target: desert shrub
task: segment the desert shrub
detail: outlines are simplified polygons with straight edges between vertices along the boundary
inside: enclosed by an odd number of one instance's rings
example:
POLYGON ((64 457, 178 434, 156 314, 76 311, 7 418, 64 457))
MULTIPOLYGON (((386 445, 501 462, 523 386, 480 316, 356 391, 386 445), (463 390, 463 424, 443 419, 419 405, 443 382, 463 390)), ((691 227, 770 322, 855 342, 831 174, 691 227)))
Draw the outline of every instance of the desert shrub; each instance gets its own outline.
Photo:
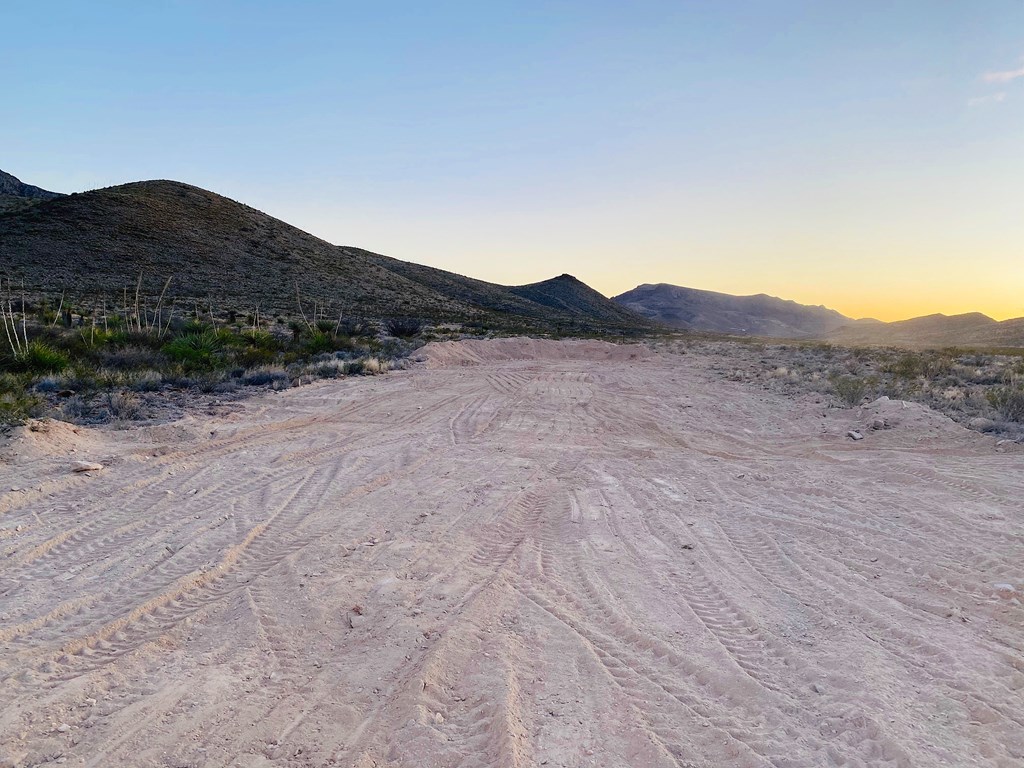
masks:
POLYGON ((34 387, 35 391, 43 393, 50 393, 59 391, 63 388, 61 380, 55 376, 45 376, 36 381, 34 387))
POLYGON ((224 347, 224 341, 219 334, 209 331, 198 333, 191 333, 178 337, 163 347, 164 354, 173 361, 185 364, 194 367, 210 367, 215 363, 216 357, 224 347))
POLYGON ((179 323, 173 323, 172 327, 178 335, 197 335, 207 333, 213 331, 213 327, 209 323, 195 318, 184 320, 179 323))
POLYGON ((954 368, 954 359, 948 355, 936 353, 921 353, 907 352, 885 362, 882 367, 883 371, 892 375, 897 378, 908 379, 914 379, 919 377, 934 378, 950 374, 954 368))
POLYGON ((320 378, 336 378, 344 375, 344 363, 328 363, 315 364, 310 370, 311 374, 320 378))
POLYGON ((97 388, 101 390, 108 390, 120 388, 128 386, 133 379, 131 373, 114 369, 107 369, 103 368, 96 371, 96 378, 97 388))
POLYGON ((101 364, 108 367, 123 370, 145 368, 157 368, 165 363, 165 358, 159 353, 148 347, 132 345, 101 351, 100 356, 101 364))
POLYGON ((362 319, 352 318, 343 318, 340 322, 336 324, 337 334, 350 337, 355 337, 367 335, 373 332, 371 325, 362 319))
POLYGON ((279 344, 277 337, 273 334, 269 332, 257 329, 246 331, 239 336, 253 348, 277 351, 279 344))
POLYGON ((93 412, 93 408, 89 400, 78 395, 76 395, 61 402, 58 410, 61 419, 67 421, 78 421, 89 417, 93 412))
POLYGON ((25 347, 17 351, 6 360, 5 366, 9 371, 36 374, 59 373, 71 364, 66 354, 41 341, 32 340, 25 347))
POLYGON ((252 368, 272 364, 277 359, 278 354, 275 350, 262 347, 253 346, 242 350, 236 354, 234 358, 236 363, 244 368, 252 368))
POLYGON ((9 373, 0 373, 0 426, 6 427, 23 423, 27 419, 40 414, 43 402, 38 396, 28 391, 28 381, 25 376, 21 376, 9 373))
POLYGON ((0 393, 0 426, 11 426, 21 424, 29 418, 40 415, 42 407, 42 401, 39 397, 23 392, 10 392, 0 393))
POLYGON ((61 377, 63 388, 79 392, 87 392, 95 390, 98 386, 97 373, 95 368, 81 362, 72 365, 70 369, 64 371, 61 377))
POLYGON ((996 410, 1003 419, 1015 422, 1024 423, 1024 386, 1017 384, 1009 384, 1004 386, 990 388, 986 393, 986 397, 991 406, 996 410))
POLYGON ((134 392, 126 390, 107 392, 104 398, 106 407, 109 411, 112 418, 119 420, 133 420, 138 418, 141 412, 141 407, 138 397, 134 392))
POLYGON ((384 325, 387 332, 392 336, 403 338, 410 338, 415 336, 421 332, 424 325, 422 321, 414 318, 393 318, 386 321, 384 325))
POLYGON ((304 346, 306 352, 313 355, 333 351, 335 342, 333 337, 328 332, 314 331, 307 336, 304 346))
POLYGON ((376 375, 385 372, 388 366, 377 357, 369 357, 364 359, 363 364, 363 374, 376 375))
POLYGON ((831 383, 833 391, 843 404, 848 407, 852 407, 860 404, 868 391, 869 383, 867 379, 855 376, 842 376, 838 375, 831 378, 831 383))
POLYGON ((276 382, 290 382, 290 376, 286 371, 280 368, 266 366, 249 371, 241 377, 241 382, 248 386, 259 386, 271 384, 272 385, 276 382))
POLYGON ((194 384, 201 392, 208 393, 233 390, 237 386, 233 381, 230 387, 226 389, 221 388, 226 382, 228 375, 220 372, 211 371, 198 374, 194 378, 194 384))
POLYGON ((881 369, 897 378, 910 379, 916 378, 924 373, 924 365, 920 356, 913 353, 906 353, 886 362, 881 369))
POLYGON ((345 362, 343 371, 347 375, 358 375, 364 372, 364 360, 353 360, 345 362))
POLYGON ((157 370, 142 370, 134 373, 131 377, 129 385, 132 390, 138 392, 147 392, 156 391, 160 389, 163 383, 163 375, 157 370))

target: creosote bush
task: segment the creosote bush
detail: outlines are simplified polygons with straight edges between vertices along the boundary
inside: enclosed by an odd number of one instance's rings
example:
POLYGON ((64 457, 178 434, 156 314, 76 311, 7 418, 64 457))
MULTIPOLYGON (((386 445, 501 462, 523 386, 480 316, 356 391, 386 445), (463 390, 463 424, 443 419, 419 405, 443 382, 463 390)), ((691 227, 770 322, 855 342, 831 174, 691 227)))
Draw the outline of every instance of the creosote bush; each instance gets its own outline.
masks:
POLYGON ((1001 417, 1007 421, 1024 423, 1024 385, 1018 384, 1011 384, 990 389, 986 394, 987 400, 1001 417))
POLYGON ((849 407, 855 406, 861 403, 869 389, 869 383, 866 379, 856 376, 832 376, 831 381, 833 390, 842 403, 849 407))

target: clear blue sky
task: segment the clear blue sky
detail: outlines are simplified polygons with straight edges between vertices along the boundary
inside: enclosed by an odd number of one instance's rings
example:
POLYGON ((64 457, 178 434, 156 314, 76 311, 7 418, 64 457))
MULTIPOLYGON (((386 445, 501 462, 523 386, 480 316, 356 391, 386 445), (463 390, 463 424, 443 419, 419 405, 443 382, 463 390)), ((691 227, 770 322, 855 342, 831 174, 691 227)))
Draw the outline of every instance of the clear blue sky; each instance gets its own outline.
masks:
POLYGON ((934 311, 982 310, 1001 318, 1024 313, 1024 1, 965 2, 459 2, 5 2, 0 9, 4 86, 0 100, 0 167, 31 183, 67 192, 155 177, 186 181, 239 199, 330 240, 502 282, 526 283, 569 271, 610 295, 644 282, 666 282, 737 293, 766 292, 887 319, 934 311))

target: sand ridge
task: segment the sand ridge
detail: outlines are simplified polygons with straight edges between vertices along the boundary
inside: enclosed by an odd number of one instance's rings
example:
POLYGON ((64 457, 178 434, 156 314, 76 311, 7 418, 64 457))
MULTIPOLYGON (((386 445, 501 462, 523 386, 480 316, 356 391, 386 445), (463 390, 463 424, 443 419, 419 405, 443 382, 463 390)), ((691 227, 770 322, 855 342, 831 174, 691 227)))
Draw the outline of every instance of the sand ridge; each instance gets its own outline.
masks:
POLYGON ((1024 762, 1024 475, 1020 451, 995 452, 994 442, 918 407, 894 403, 840 412, 810 398, 791 400, 714 377, 709 357, 592 342, 501 340, 427 346, 416 368, 383 377, 325 382, 247 401, 238 413, 125 432, 74 431, 57 424, 49 451, 43 433, 6 447, 0 501, 0 765, 193 766, 1016 766, 1024 762), (98 460, 107 468, 86 477, 66 470, 71 458, 98 460), (891 428, 869 429, 881 413, 891 428))

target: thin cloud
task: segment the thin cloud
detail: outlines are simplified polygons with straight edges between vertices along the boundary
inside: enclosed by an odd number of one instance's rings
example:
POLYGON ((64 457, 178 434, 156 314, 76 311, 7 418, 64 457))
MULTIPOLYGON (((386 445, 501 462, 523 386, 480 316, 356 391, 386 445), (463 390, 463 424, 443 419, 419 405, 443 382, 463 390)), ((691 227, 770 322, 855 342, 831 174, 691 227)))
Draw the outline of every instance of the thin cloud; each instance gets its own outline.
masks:
POLYGON ((1003 92, 999 92, 984 96, 976 97, 968 99, 967 105, 971 107, 980 106, 985 104, 1002 102, 1005 101, 1007 93, 1003 92))
POLYGON ((1007 83, 1019 78, 1024 78, 1024 64, 1016 69, 1010 70, 989 72, 982 75, 982 79, 986 82, 993 83, 1007 83))

